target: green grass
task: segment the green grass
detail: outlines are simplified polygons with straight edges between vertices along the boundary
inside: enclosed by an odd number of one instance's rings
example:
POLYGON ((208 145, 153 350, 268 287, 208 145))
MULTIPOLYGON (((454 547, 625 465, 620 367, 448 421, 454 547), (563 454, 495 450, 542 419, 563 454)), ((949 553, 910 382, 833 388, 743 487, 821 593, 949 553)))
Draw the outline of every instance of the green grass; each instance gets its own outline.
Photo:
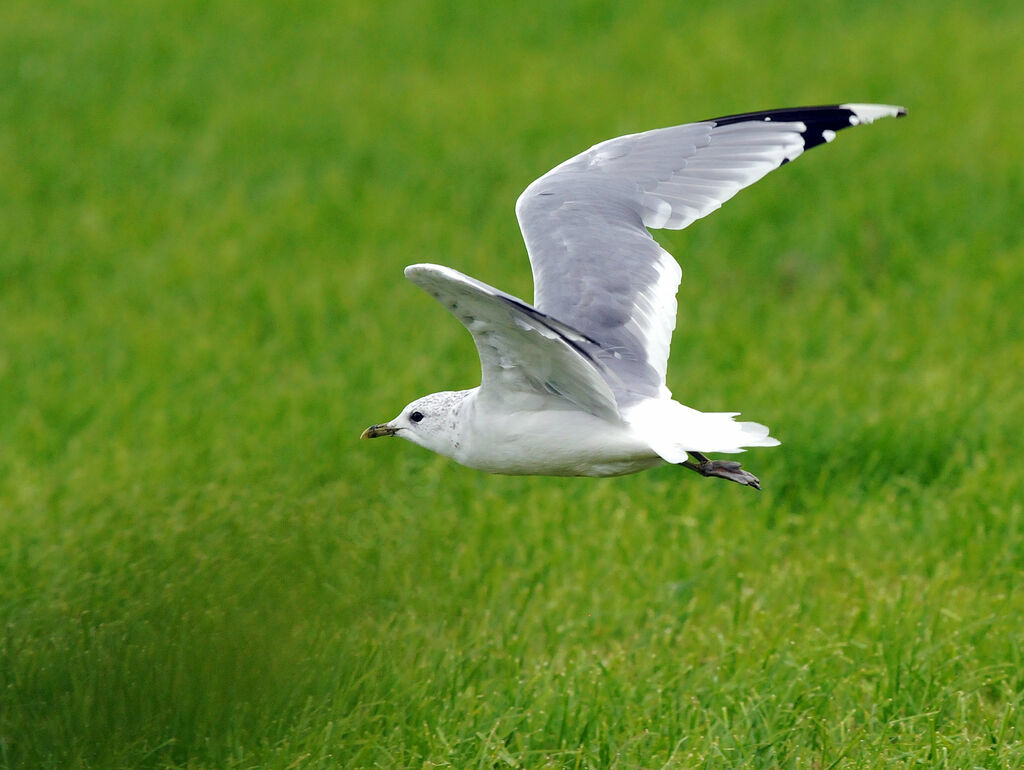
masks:
POLYGON ((888 2, 552 2, 456 3, 28 2, 0 3, 0 765, 13 768, 830 768, 1024 766, 1024 439, 1024 297, 1021 7, 1018 3, 888 2), (610 480, 491 477, 464 469, 403 442, 358 442, 358 433, 429 390, 475 386, 479 368, 466 330, 400 275, 404 264, 437 260, 529 299, 532 282, 511 205, 531 179, 591 143, 623 133, 756 108, 838 101, 903 102, 911 116, 852 131, 760 183, 690 230, 658 236, 685 268, 670 383, 680 400, 706 410, 737 409, 772 426, 784 445, 745 456, 766 487, 762 494, 671 468, 610 480))

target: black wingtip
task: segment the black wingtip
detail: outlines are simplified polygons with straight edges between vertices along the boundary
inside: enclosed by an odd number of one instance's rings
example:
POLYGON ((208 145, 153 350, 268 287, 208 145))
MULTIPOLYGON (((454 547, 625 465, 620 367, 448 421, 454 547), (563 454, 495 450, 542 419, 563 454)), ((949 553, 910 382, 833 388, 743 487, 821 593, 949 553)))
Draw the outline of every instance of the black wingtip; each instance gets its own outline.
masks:
POLYGON ((864 123, 870 123, 879 118, 891 116, 901 117, 906 115, 906 109, 901 106, 864 103, 811 106, 766 110, 716 118, 712 122, 717 126, 749 122, 783 122, 802 123, 806 127, 801 132, 805 151, 832 141, 838 131, 864 123))

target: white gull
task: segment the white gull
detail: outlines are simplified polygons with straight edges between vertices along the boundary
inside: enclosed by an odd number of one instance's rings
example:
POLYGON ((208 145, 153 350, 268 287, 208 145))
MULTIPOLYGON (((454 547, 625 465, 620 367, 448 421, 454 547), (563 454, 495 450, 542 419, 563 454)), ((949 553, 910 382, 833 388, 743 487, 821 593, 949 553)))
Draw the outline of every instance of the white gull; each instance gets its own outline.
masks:
POLYGON ((533 306, 448 267, 428 264, 409 265, 404 274, 442 304, 470 330, 481 359, 481 385, 474 389, 434 393, 413 401, 392 421, 367 428, 361 437, 399 436, 472 468, 499 474, 615 476, 670 463, 758 488, 760 481, 734 461, 710 460, 703 453, 735 453, 779 444, 760 423, 735 421, 736 413, 704 413, 673 400, 665 382, 671 335, 676 323, 676 292, 682 275, 677 261, 652 238, 647 228, 681 229, 716 210, 736 193, 812 147, 832 141, 840 129, 907 113, 903 107, 874 104, 846 104, 754 112, 624 136, 603 142, 562 163, 529 185, 517 201, 516 211, 533 270, 535 294, 533 306))

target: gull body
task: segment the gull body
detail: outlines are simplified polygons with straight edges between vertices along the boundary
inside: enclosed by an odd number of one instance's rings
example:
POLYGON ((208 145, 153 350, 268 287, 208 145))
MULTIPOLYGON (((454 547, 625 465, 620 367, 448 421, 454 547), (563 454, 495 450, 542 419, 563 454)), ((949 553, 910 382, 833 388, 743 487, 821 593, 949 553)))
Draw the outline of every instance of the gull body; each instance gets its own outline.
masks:
POLYGON ((621 137, 597 145, 559 165, 530 185, 518 199, 516 210, 533 269, 536 295, 533 306, 450 268, 426 263, 407 267, 405 275, 437 299, 469 329, 481 357, 482 383, 476 389, 436 392, 409 403, 394 420, 367 428, 362 437, 399 436, 469 467, 492 473, 573 476, 615 476, 670 463, 758 488, 759 480, 734 461, 710 460, 703 453, 735 453, 779 443, 761 423, 735 421, 736 413, 704 413, 675 401, 665 382, 669 346, 677 314, 676 293, 682 272, 673 257, 653 240, 647 228, 682 228, 713 211, 739 191, 813 146, 833 141, 838 130, 906 112, 901 106, 845 104, 750 113, 621 137))
POLYGON ((502 404, 478 406, 479 388, 468 390, 431 394, 412 403, 394 420, 384 426, 372 426, 368 431, 399 436, 471 468, 492 473, 515 475, 598 476, 624 475, 665 463, 625 420, 612 420, 577 409, 567 408, 560 398, 537 394, 522 394, 502 404), (413 414, 425 415, 417 423, 410 418, 413 414))

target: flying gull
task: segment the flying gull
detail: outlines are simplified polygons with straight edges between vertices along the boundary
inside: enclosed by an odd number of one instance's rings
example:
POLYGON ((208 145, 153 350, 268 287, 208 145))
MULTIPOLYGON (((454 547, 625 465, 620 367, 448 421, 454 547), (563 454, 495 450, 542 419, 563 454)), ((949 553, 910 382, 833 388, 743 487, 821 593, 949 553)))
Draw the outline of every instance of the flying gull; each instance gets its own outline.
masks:
POLYGON ((599 144, 555 167, 528 186, 517 201, 516 212, 532 266, 536 294, 532 305, 448 267, 424 263, 408 266, 404 274, 447 308, 471 332, 481 360, 481 386, 467 390, 439 392, 414 400, 392 421, 367 427, 361 437, 399 436, 471 468, 493 473, 574 476, 615 476, 670 463, 760 489, 759 480, 734 461, 710 460, 704 453, 739 453, 745 448, 778 446, 765 425, 734 420, 738 413, 704 413, 673 400, 665 382, 671 335, 675 326, 681 267, 653 238, 648 229, 681 229, 714 211, 736 193, 812 147, 832 141, 840 129, 907 114, 903 107, 877 104, 844 104, 753 112, 619 137, 599 144))

